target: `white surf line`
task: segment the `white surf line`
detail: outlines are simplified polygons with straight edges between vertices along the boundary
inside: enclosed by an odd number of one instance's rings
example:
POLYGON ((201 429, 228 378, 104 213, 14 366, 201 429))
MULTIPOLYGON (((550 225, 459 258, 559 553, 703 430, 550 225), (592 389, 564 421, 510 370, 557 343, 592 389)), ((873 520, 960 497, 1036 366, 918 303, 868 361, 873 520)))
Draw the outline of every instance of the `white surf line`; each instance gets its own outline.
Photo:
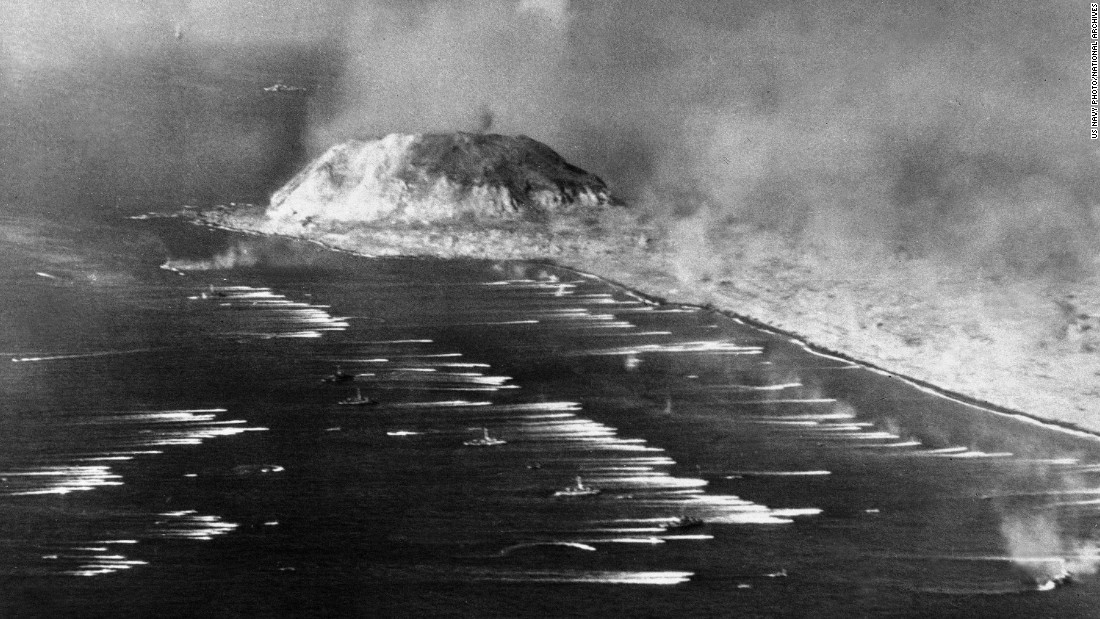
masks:
POLYGON ((778 476, 782 477, 789 476, 827 476, 833 473, 827 470, 811 470, 789 471, 764 471, 742 470, 740 471, 729 471, 724 478, 754 476, 778 476))
POLYGON ((121 475, 112 472, 108 465, 58 465, 42 466, 32 469, 12 470, 0 472, 0 476, 24 488, 5 493, 8 496, 63 495, 81 491, 87 491, 106 486, 123 486, 121 475))
POLYGON ((634 324, 627 321, 614 321, 610 322, 571 323, 545 325, 560 331, 597 330, 603 330, 632 329, 636 328, 634 324))
POLYGON ((1010 463, 1017 464, 1039 464, 1062 465, 1068 467, 1066 472, 1078 472, 1074 465, 1080 460, 1073 458, 1050 458, 1046 459, 1040 458, 1014 458, 1015 454, 1011 452, 985 452, 962 446, 951 446, 942 448, 933 449, 917 452, 913 455, 925 457, 966 460, 977 460, 989 458, 1013 458, 1010 463))
POLYGON ((747 400, 736 400, 724 402, 724 404, 749 405, 789 404, 797 404, 801 403, 814 404, 819 404, 836 403, 838 400, 834 398, 777 398, 773 399, 747 400))
POLYGON ((637 355, 649 353, 690 354, 718 354, 741 355, 754 355, 763 354, 763 347, 757 346, 741 346, 727 340, 713 340, 715 341, 692 342, 661 344, 646 344, 638 346, 631 346, 601 349, 581 350, 570 353, 574 355, 637 355))
POLYGON ((434 383, 444 382, 448 383, 502 386, 513 379, 509 376, 487 375, 477 372, 450 372, 440 371, 436 368, 397 368, 378 369, 376 375, 380 381, 388 380, 401 380, 401 375, 411 374, 418 378, 434 383))
POLYGON ((1065 458, 1037 458, 1015 457, 1011 460, 1012 464, 1034 465, 1038 464, 1043 465, 1047 465, 1072 466, 1078 462, 1078 459, 1069 457, 1065 458))
POLYGON ((618 311, 629 313, 636 312, 642 312, 650 314, 688 314, 697 313, 702 310, 696 308, 682 307, 660 307, 651 304, 647 301, 638 301, 638 303, 645 303, 647 304, 634 307, 628 307, 618 311))
POLYGON ((813 428, 819 426, 818 421, 806 420, 793 420, 771 419, 744 418, 736 420, 743 423, 783 427, 784 426, 813 428))
MULTIPOLYGON (((550 450, 555 463, 572 467, 595 487, 610 493, 643 493, 640 500, 636 499, 631 502, 644 509, 646 505, 671 506, 681 505, 685 500, 700 501, 722 522, 748 524, 787 524, 792 516, 819 513, 815 508, 774 512, 765 506, 731 496, 704 497, 703 488, 709 484, 705 479, 676 477, 661 468, 675 466, 675 461, 664 455, 642 458, 617 454, 642 451, 664 453, 663 449, 649 445, 642 438, 619 438, 617 429, 577 415, 583 410, 579 402, 561 401, 495 405, 472 409, 480 423, 483 415, 518 414, 519 418, 498 420, 494 426, 513 446, 522 449, 527 446, 550 450), (569 454, 578 452, 587 455, 569 458, 569 454)), ((666 530, 649 528, 626 531, 620 527, 590 532, 606 533, 610 536, 597 539, 592 543, 605 543, 633 539, 632 533, 662 533, 666 530)))
POLYGON ((1087 474, 1100 473, 1100 464, 1096 463, 1090 464, 1080 464, 1066 465, 1065 471, 1068 472, 1078 474, 1087 474))
POLYGON ((920 441, 914 440, 906 440, 889 443, 871 444, 860 444, 853 447, 865 449, 888 448, 903 448, 918 447, 924 445, 920 441))
POLYGON ((965 460, 974 459, 999 458, 1010 458, 1015 455, 1011 452, 986 452, 968 449, 967 451, 935 454, 935 456, 944 458, 965 460))
POLYGON ((578 583, 632 585, 669 586, 681 584, 689 581, 695 573, 684 571, 589 571, 567 570, 494 570, 479 570, 460 574, 471 581, 487 581, 503 583, 539 583, 574 584, 578 583))
POLYGON ((266 339, 299 338, 321 338, 324 332, 346 330, 349 326, 347 320, 327 313, 330 306, 294 301, 270 288, 239 285, 213 288, 209 291, 203 290, 197 295, 189 296, 188 300, 218 301, 217 307, 230 310, 250 312, 249 317, 253 319, 246 328, 214 333, 219 337, 242 337, 266 339))
POLYGON ((787 340, 800 348, 805 352, 809 354, 817 357, 839 362, 844 364, 844 367, 864 367, 857 363, 845 358, 815 350, 811 344, 795 337, 787 337, 787 340))
POLYGON ((392 381, 382 381, 374 383, 374 386, 381 389, 404 389, 416 391, 455 392, 484 393, 489 393, 504 390, 519 389, 520 387, 516 385, 486 386, 457 386, 435 385, 423 385, 410 380, 394 380, 392 381), (410 384, 418 385, 414 387, 406 386, 410 384))
POLYGON ((158 515, 172 520, 158 522, 157 533, 159 537, 204 541, 208 541, 217 536, 226 534, 238 528, 239 524, 222 520, 218 515, 202 515, 193 509, 162 513, 158 515))
POLYGON ((1100 499, 1089 499, 1091 500, 1068 501, 1058 501, 1039 506, 1042 508, 1047 509, 1067 507, 1093 507, 1100 508, 1100 499))
POLYGON ((1069 559, 1086 559, 1098 556, 1094 553, 1082 553, 1072 552, 1065 556, 1041 555, 1025 555, 1021 556, 1005 555, 959 554, 925 554, 903 553, 874 553, 870 555, 877 558, 922 561, 984 562, 1025 563, 1062 563, 1069 559))
POLYGON ((435 325, 433 326, 456 326, 460 327, 467 326, 498 326, 521 325, 539 324, 541 320, 535 319, 521 319, 519 320, 493 321, 486 321, 462 323, 450 323, 435 325))
POLYGON ((783 518, 792 518, 806 516, 816 516, 821 514, 823 510, 819 508, 774 508, 770 511, 776 516, 783 518))
POLYGON ((1100 488, 1092 489, 1067 489, 1036 491, 1029 491, 998 493, 983 495, 980 497, 984 500, 1003 498, 1015 498, 1061 496, 1086 495, 1100 495, 1100 488))
POLYGON ((576 540, 583 543, 602 544, 607 543, 630 544, 658 545, 667 543, 664 538, 653 536, 647 537, 612 537, 589 539, 581 538, 576 540))
POLYGON ((198 445, 209 439, 240 434, 244 432, 268 430, 263 427, 245 425, 247 421, 239 419, 218 419, 218 414, 226 412, 223 408, 154 411, 138 411, 81 417, 70 421, 71 425, 85 427, 85 433, 108 432, 107 443, 99 452, 58 454, 48 463, 32 467, 22 467, 0 472, 0 477, 7 478, 14 487, 5 496, 63 495, 79 491, 87 491, 106 486, 123 486, 122 476, 112 470, 110 465, 97 463, 132 460, 137 455, 161 455, 164 450, 147 448, 186 445, 198 445), (128 436, 115 436, 116 428, 132 429, 128 436))
MULTIPOLYGON (((853 440, 896 440, 902 438, 898 435, 893 433, 882 431, 860 431, 856 432, 846 433, 835 436, 835 438, 853 440)), ((828 435, 828 438, 833 438, 833 435, 828 435)))
MULTIPOLYGON (((1008 453, 1012 458, 1009 464, 1020 464, 1029 466, 1033 466, 1037 464, 1052 466, 1073 466, 1077 458, 1069 457, 1016 457, 1016 454, 1008 452, 1000 452, 1001 454, 1008 453)), ((992 455, 999 455, 997 454, 989 454, 992 455)))
POLYGON ((493 403, 489 401, 448 400, 442 401, 410 402, 402 402, 393 404, 388 407, 393 408, 439 408, 462 407, 482 407, 491 406, 493 403))
POLYGON ((950 447, 947 447, 930 450, 926 452, 926 455, 933 455, 956 454, 969 451, 969 448, 961 446, 954 446, 950 447))
POLYGON ((665 336, 670 336, 674 333, 670 331, 633 331, 628 333, 620 332, 604 333, 596 332, 589 335, 592 337, 642 337, 665 336))
POLYGON ((1021 412, 1012 412, 996 410, 979 404, 968 402, 943 392, 938 389, 921 384, 910 378, 885 370, 857 363, 859 367, 883 376, 896 379, 922 392, 940 399, 974 410, 1000 417, 1007 418, 1050 431, 1065 434, 1090 441, 1100 443, 1100 434, 1037 418, 1021 412))
POLYGON ((787 389, 799 388, 805 386, 799 382, 789 382, 767 385, 726 384, 706 384, 699 387, 703 391, 733 391, 737 392, 746 391, 779 391, 787 389))
MULTIPOLYGON (((820 421, 843 420, 855 419, 857 415, 853 413, 843 412, 833 412, 829 413, 802 413, 786 415, 756 415, 740 417, 744 419, 763 421, 799 420, 820 421)), ((851 425, 855 423, 862 424, 873 424, 873 422, 845 422, 845 425, 851 425)))
MULTIPOLYGON (((643 509, 666 509, 689 505, 707 508, 707 520, 735 524, 787 524, 791 515, 808 515, 820 512, 813 507, 802 510, 776 512, 765 506, 730 495, 706 495, 702 489, 709 484, 705 479, 677 477, 655 467, 666 468, 676 463, 664 455, 647 458, 629 457, 614 457, 617 451, 643 449, 663 453, 663 449, 647 445, 644 439, 618 438, 616 429, 589 419, 575 418, 547 421, 530 421, 518 420, 502 425, 521 447, 525 442, 550 447, 556 457, 574 450, 582 451, 589 456, 570 458, 562 464, 572 463, 575 468, 592 486, 610 493, 627 493, 631 498, 630 504, 643 509)), ((620 527, 586 529, 580 532, 607 534, 612 537, 590 539, 590 543, 650 543, 651 538, 636 538, 638 533, 665 533, 666 529, 658 527, 620 527)))
POLYGON ((464 362, 436 361, 437 358, 459 358, 463 356, 459 353, 433 355, 387 355, 387 357, 355 358, 329 358, 328 361, 335 363, 391 363, 397 361, 405 361, 418 364, 417 367, 449 367, 490 368, 489 364, 482 363, 464 362))
POLYGON ((77 568, 63 572, 67 575, 86 577, 98 576, 113 573, 132 568, 136 566, 147 565, 147 561, 127 559, 124 555, 116 554, 94 553, 83 557, 75 556, 54 555, 50 558, 65 558, 82 559, 81 563, 77 568))
POLYGON ((100 357, 119 355, 136 354, 140 353, 167 350, 167 347, 157 347, 155 348, 145 348, 118 350, 101 351, 86 353, 57 354, 33 356, 14 357, 10 360, 14 363, 33 362, 100 357))
MULTIPOLYGON (((348 344, 361 345, 375 345, 382 344, 386 345, 423 344, 430 344, 435 342, 431 339, 395 339, 393 340, 377 340, 351 341, 347 342, 348 344)), ((452 353, 456 355, 461 353, 452 353)))
POLYGON ((414 373, 418 372, 427 373, 438 373, 438 370, 434 368, 414 367, 392 367, 379 370, 379 375, 387 376, 398 373, 414 373))
POLYGON ((499 556, 505 556, 519 550, 544 547, 565 547, 594 553, 597 549, 593 546, 577 542, 563 541, 545 541, 543 542, 528 542, 511 545, 499 551, 499 556))
MULTIPOLYGON (((716 521, 741 524, 784 524, 792 522, 791 517, 820 513, 815 507, 773 512, 769 507, 729 495, 708 497, 703 490, 709 483, 705 479, 673 476, 669 470, 659 470, 676 465, 662 448, 651 445, 643 438, 620 438, 618 429, 578 416, 582 408, 578 402, 551 402, 512 404, 497 404, 459 400, 401 404, 400 408, 439 408, 471 411, 461 418, 464 424, 476 423, 507 439, 508 451, 518 451, 535 461, 550 458, 547 468, 553 471, 565 466, 567 473, 582 475, 589 485, 604 492, 602 497, 623 498, 637 509, 666 511, 702 499, 716 521), (660 454, 642 460, 642 454, 660 454)), ((613 314, 597 313, 572 307, 557 313, 535 310, 489 310, 489 315, 500 320, 480 322, 475 324, 535 324, 567 333, 575 326, 588 328, 611 324, 635 330, 634 324, 614 320, 613 314)), ((438 372, 434 368, 400 367, 391 369, 383 367, 378 370, 380 384, 402 378, 415 384, 408 387, 420 391, 470 389, 439 383, 439 379, 464 383, 487 384, 490 389, 519 386, 502 384, 512 377, 498 377, 479 372, 438 372)), ((648 351, 683 353, 714 353, 761 354, 761 346, 742 346, 727 340, 688 340, 670 344, 636 347, 648 351)), ((611 528, 596 543, 637 538, 632 533, 668 533, 664 528, 624 531, 611 528)), ((403 429, 399 425, 386 432, 390 437, 413 436, 418 429, 403 429)), ((425 355, 398 356, 382 353, 387 363, 404 361, 409 357, 430 358, 425 355)), ((602 304, 614 301, 610 295, 590 295, 588 300, 602 304)), ((468 433, 465 427, 451 433, 458 435, 468 433)), ((460 357, 461 353, 442 353, 460 357)), ((464 321, 459 326, 476 323, 464 321)))
POLYGON ((127 411, 105 415, 98 415, 94 417, 86 417, 74 422, 83 425, 97 425, 107 423, 142 421, 179 421, 210 420, 215 418, 217 413, 225 413, 228 409, 218 408, 177 409, 163 410, 136 410, 131 412, 127 411))
POLYGON ((868 428, 874 427, 874 422, 856 422, 854 423, 839 423, 819 424, 815 426, 815 431, 820 432, 835 432, 839 433, 852 432, 861 432, 868 428))
POLYGON ((486 282, 481 282, 477 285, 486 286, 504 286, 517 288, 521 287, 528 288, 542 288, 546 286, 545 282, 540 282, 536 280, 528 279, 506 279, 502 280, 497 280, 486 282))
MULTIPOLYGON (((789 342, 793 343, 809 354, 845 364, 845 366, 832 369, 865 369, 879 375, 899 380, 905 384, 922 392, 967 408, 1001 417, 1005 417, 1047 430, 1094 442, 1100 442, 1100 433, 1084 430, 1058 422, 1038 418, 1022 412, 995 410, 986 405, 965 401, 938 388, 922 384, 915 379, 862 362, 849 359, 817 350, 812 343, 754 319, 750 319, 752 324, 739 317, 719 312, 725 318, 739 324, 750 326, 754 329, 773 335, 786 337, 789 342)), ((621 290, 648 306, 653 308, 662 307, 671 303, 650 300, 635 291, 601 277, 565 266, 569 271, 586 278, 597 280, 621 290)), ((687 306, 683 309, 700 312, 703 308, 687 306)), ((1003 457, 1003 454, 991 454, 996 457, 1003 457)))

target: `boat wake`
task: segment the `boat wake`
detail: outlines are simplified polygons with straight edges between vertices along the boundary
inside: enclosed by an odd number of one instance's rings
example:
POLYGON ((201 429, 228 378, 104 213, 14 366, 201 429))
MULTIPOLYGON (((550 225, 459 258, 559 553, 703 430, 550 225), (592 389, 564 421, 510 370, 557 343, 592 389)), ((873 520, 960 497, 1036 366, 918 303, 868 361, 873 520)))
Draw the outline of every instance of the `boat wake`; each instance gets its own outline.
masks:
POLYGON ((499 556, 507 556, 517 551, 550 547, 573 549, 582 551, 593 552, 597 550, 594 546, 587 544, 577 542, 557 541, 549 542, 532 542, 516 544, 503 549, 499 552, 499 556))

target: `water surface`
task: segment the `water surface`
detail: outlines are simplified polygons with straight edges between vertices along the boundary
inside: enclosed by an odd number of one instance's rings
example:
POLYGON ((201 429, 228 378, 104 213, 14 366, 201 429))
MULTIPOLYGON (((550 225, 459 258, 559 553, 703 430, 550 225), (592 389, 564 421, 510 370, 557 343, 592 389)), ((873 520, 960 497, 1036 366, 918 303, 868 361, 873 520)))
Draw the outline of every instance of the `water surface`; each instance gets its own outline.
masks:
POLYGON ((591 277, 536 264, 361 258, 308 245, 194 228, 172 221, 126 221, 89 231, 47 229, 40 242, 9 246, 3 268, 0 479, 0 567, 8 615, 377 616, 618 616, 845 615, 1088 616, 1096 600, 1093 532, 1100 507, 1100 450, 1094 438, 964 405, 705 309, 652 304, 591 277), (1037 592, 1066 566, 1081 574, 1075 586, 1037 592), (580 478, 595 496, 554 496, 580 478), (669 530, 666 525, 685 515, 706 521, 702 527, 669 530), (376 405, 340 404, 357 390, 376 405), (481 446, 474 440, 488 435, 504 444, 481 446), (326 382, 336 372, 350 380, 326 382))

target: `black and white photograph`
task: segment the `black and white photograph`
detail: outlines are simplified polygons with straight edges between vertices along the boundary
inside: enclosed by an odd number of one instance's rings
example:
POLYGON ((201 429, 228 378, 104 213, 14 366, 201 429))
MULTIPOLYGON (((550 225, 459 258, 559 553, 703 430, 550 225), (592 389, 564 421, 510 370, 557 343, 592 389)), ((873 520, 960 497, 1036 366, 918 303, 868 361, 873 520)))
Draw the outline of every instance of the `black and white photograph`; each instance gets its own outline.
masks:
POLYGON ((0 0, 0 617, 518 618, 905 617, 1100 617, 1100 33, 1098 4, 1073 0, 0 0))

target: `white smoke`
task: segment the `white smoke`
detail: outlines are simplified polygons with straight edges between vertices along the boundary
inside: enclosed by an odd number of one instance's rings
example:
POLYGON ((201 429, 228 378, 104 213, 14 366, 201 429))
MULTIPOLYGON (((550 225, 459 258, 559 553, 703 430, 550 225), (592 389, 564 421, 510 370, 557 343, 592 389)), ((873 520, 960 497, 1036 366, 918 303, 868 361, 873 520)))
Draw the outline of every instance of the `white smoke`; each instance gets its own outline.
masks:
POLYGON ((246 241, 241 241, 209 259, 194 260, 190 259, 168 259, 161 267, 165 269, 179 271, 193 271, 226 270, 238 268, 244 268, 256 266, 260 261, 261 255, 252 244, 246 241))
POLYGON ((1100 567, 1100 550, 1094 540, 1080 538, 1065 531, 1054 516, 1040 513, 1019 513, 1006 516, 1002 521, 1001 528, 1007 551, 1019 569, 1039 584, 1063 578, 1067 573, 1075 575, 1088 575, 1096 573, 1100 567))

